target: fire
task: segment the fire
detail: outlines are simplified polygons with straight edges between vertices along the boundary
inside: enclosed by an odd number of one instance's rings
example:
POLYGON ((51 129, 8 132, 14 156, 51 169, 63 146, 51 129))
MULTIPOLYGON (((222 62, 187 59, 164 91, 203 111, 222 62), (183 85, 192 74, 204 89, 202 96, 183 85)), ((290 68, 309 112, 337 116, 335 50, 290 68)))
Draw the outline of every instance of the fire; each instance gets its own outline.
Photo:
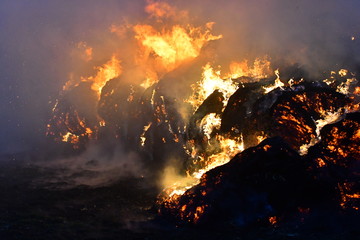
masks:
POLYGON ((193 85, 193 90, 194 90, 193 94, 187 101, 192 104, 193 108, 196 110, 203 102, 206 98, 216 90, 220 91, 223 95, 224 99, 223 102, 225 107, 230 96, 238 89, 238 84, 234 82, 231 78, 223 79, 220 71, 215 71, 208 62, 203 68, 202 78, 197 84, 193 85))
POLYGON ((340 69, 338 73, 341 77, 345 77, 348 73, 348 70, 346 69, 340 69))
MULTIPOLYGON (((321 130, 325 125, 333 123, 339 120, 342 116, 342 114, 344 111, 343 109, 339 109, 339 110, 335 112, 330 112, 332 111, 322 113, 322 118, 315 121, 316 125, 316 137, 312 139, 311 140, 309 144, 305 144, 301 146, 299 151, 300 155, 304 155, 307 154, 308 150, 311 146, 313 146, 321 140, 320 133, 321 130)), ((319 162, 319 166, 321 166, 324 164, 320 163, 319 162)))
POLYGON ((233 78, 234 79, 245 76, 246 77, 250 77, 256 79, 267 78, 270 73, 271 75, 271 68, 270 66, 271 64, 267 56, 260 58, 256 58, 253 64, 253 66, 249 65, 249 61, 248 60, 244 60, 240 62, 232 62, 229 67, 230 68, 230 72, 229 77, 233 78))
POLYGON ((277 224, 278 220, 279 219, 275 216, 271 216, 273 217, 269 217, 269 219, 268 219, 270 224, 273 225, 277 224))
POLYGON ((146 62, 145 65, 148 65, 151 60, 151 55, 154 55, 154 65, 147 70, 147 80, 146 87, 158 81, 157 76, 159 74, 168 72, 173 70, 186 61, 196 58, 200 53, 200 51, 205 44, 210 41, 222 38, 222 35, 215 36, 210 33, 211 29, 207 23, 205 30, 200 27, 186 26, 176 25, 169 28, 164 27, 163 29, 158 30, 154 27, 150 25, 138 25, 134 26, 135 37, 141 45, 142 51, 141 57, 139 57, 138 62, 146 62))
POLYGON ((276 71, 275 69, 275 74, 277 77, 275 80, 274 84, 267 87, 263 87, 263 88, 265 91, 265 93, 267 93, 277 88, 281 88, 286 85, 280 80, 280 73, 278 68, 276 71))
POLYGON ((62 141, 65 142, 69 142, 75 145, 76 144, 79 142, 79 136, 76 135, 72 133, 68 132, 66 134, 62 136, 62 141))
POLYGON ((144 126, 143 131, 143 132, 140 137, 140 143, 142 147, 145 145, 146 138, 145 135, 147 131, 148 131, 152 124, 152 122, 148 123, 150 124, 144 126))
POLYGON ((256 137, 258 145, 260 143, 268 137, 262 132, 261 134, 256 137))
MULTIPOLYGON (((88 82, 92 83, 91 85, 91 89, 96 92, 100 99, 100 97, 102 88, 103 88, 108 81, 114 78, 119 77, 122 72, 122 68, 120 64, 120 60, 114 55, 115 56, 112 56, 110 60, 101 66, 95 67, 94 67, 97 71, 96 75, 95 76, 85 77, 81 77, 80 81, 84 82, 88 82)), ((65 83, 63 87, 63 91, 66 91, 78 86, 79 84, 80 83, 75 80, 71 79, 65 83)), ((88 58, 92 57, 92 48, 89 48, 84 51, 88 54, 88 58)))
POLYGON ((212 137, 210 136, 214 129, 219 129, 221 124, 221 120, 220 116, 214 113, 211 113, 209 114, 203 118, 200 124, 202 130, 205 136, 209 139, 212 137))
POLYGON ((233 139, 222 137, 224 136, 217 135, 216 137, 220 144, 220 149, 219 153, 214 154, 204 159, 206 162, 206 166, 200 169, 195 172, 184 177, 178 176, 172 171, 166 171, 164 175, 164 181, 163 179, 165 198, 160 200, 167 201, 171 202, 175 200, 180 196, 185 193, 186 190, 189 189, 199 183, 201 178, 204 173, 219 166, 223 165, 229 162, 232 157, 238 153, 243 151, 244 147, 242 135, 240 137, 233 139), (174 175, 178 177, 173 178, 174 175))
POLYGON ((350 78, 346 80, 347 81, 342 83, 337 87, 337 91, 341 93, 346 95, 349 94, 349 89, 352 84, 357 82, 357 79, 355 78, 350 78))
MULTIPOLYGON (((246 140, 248 135, 245 130, 233 130, 232 133, 237 133, 237 137, 220 131, 222 112, 218 111, 203 114, 196 123, 200 134, 199 140, 187 136, 186 125, 172 124, 178 120, 172 115, 172 111, 177 113, 177 109, 173 110, 168 102, 172 102, 165 93, 160 93, 158 86, 139 93, 137 87, 141 86, 146 89, 158 82, 163 75, 198 57, 205 46, 211 41, 221 39, 223 35, 215 35, 211 34, 213 23, 209 22, 200 27, 178 21, 188 14, 180 11, 166 3, 149 1, 144 11, 149 14, 149 19, 156 20, 156 24, 140 23, 126 27, 131 30, 131 38, 137 44, 133 55, 135 59, 129 61, 142 70, 140 82, 131 82, 130 91, 126 95, 124 102, 130 106, 121 110, 125 112, 142 100, 140 110, 134 114, 141 122, 135 131, 134 142, 138 150, 145 152, 153 148, 147 146, 158 140, 164 147, 171 144, 180 146, 182 153, 188 154, 188 160, 192 161, 192 166, 187 168, 186 177, 173 168, 169 167, 165 169, 162 184, 164 188, 164 198, 159 200, 163 203, 176 203, 177 199, 189 189, 199 183, 203 175, 210 170, 227 163, 237 154, 244 150, 243 132, 246 140), (160 133, 157 139, 149 139, 154 130, 159 128, 167 134, 160 133), (147 112, 141 110, 145 107, 147 112), (147 96, 142 98, 142 94, 147 96)), ((244 77, 250 77, 254 82, 266 78, 273 72, 269 57, 258 58, 252 63, 247 60, 230 62, 228 73, 222 74, 220 65, 216 67, 209 63, 203 65, 201 79, 192 86, 193 91, 190 97, 184 101, 191 104, 195 113, 208 97, 215 92, 218 102, 222 102, 223 112, 231 96, 241 87, 245 88, 244 77)), ((95 138, 100 127, 113 128, 117 131, 128 131, 125 140, 132 139, 132 132, 127 130, 127 126, 132 124, 130 114, 126 115, 126 127, 121 123, 122 119, 117 119, 120 123, 113 124, 104 120, 95 113, 95 118, 98 122, 93 124, 71 109, 72 113, 65 113, 54 118, 62 128, 59 134, 50 133, 58 139, 56 140, 71 143, 76 149, 82 141, 95 138)), ((126 58, 120 59, 120 54, 114 53, 110 60, 101 66, 95 67, 96 72, 93 76, 80 78, 84 82, 88 82, 92 90, 97 94, 98 100, 114 95, 115 109, 120 109, 122 103, 115 99, 118 90, 120 96, 122 89, 111 88, 112 79, 119 77, 123 71, 131 71, 127 67, 132 64, 121 64, 126 58), (107 83, 110 89, 106 94, 104 87, 107 83)), ((320 141, 320 131, 325 125, 338 121, 347 110, 342 108, 322 112, 319 119, 310 118, 310 122, 316 124, 316 135, 313 127, 305 126, 303 132, 312 134, 310 143, 299 147, 302 155, 306 154, 309 148, 320 141)), ((347 95, 357 81, 355 77, 345 78, 352 75, 348 70, 342 69, 336 72, 332 72, 330 80, 324 80, 330 87, 336 82, 335 75, 342 77, 342 83, 337 86, 337 91, 347 95)), ((288 121, 297 126, 303 125, 301 118, 286 109, 294 105, 284 105, 284 113, 278 116, 279 124, 288 121)), ((274 70, 276 77, 273 84, 260 88, 259 95, 266 94, 277 88, 281 89, 286 85, 280 78, 280 70, 274 70)), ((85 61, 90 61, 94 58, 93 49, 82 42, 78 47, 82 49, 85 61)), ((207 209, 207 205, 198 205, 193 212, 193 222, 197 222, 207 209)), ((268 137, 264 129, 254 132, 253 138, 259 143, 268 137)), ((349 199, 359 198, 359 193, 344 193, 342 195, 344 204, 349 199)), ((328 149, 346 157, 346 153, 334 144, 330 144, 328 149)), ((330 164, 326 159, 316 158, 317 167, 324 167, 330 164)), ((287 91, 295 90, 298 83, 293 79, 289 79, 287 91)), ((74 87, 79 86, 70 81, 64 86, 64 90, 74 87)), ((307 102, 307 95, 298 94, 297 98, 301 98, 299 102, 307 102)), ((279 219, 275 216, 267 219, 273 226, 279 219)), ((59 111, 58 107, 59 103, 57 100, 53 110, 55 116, 59 111)), ((353 94, 360 94, 360 87, 355 87, 353 94)), ((272 145, 264 145, 263 149, 268 152, 272 145)), ((188 207, 184 204, 179 210, 186 212, 188 207)), ((353 137, 359 138, 360 133, 359 129, 353 137)), ((207 189, 200 193, 205 197, 207 189)), ((114 26, 111 31, 117 31, 114 26)), ((300 127, 295 130, 301 131, 300 127)))
POLYGON ((112 56, 112 57, 107 63, 102 66, 98 67, 96 67, 97 71, 97 74, 86 79, 81 79, 84 81, 88 81, 92 82, 91 89, 95 91, 98 95, 99 96, 101 95, 101 91, 102 89, 108 81, 114 78, 119 77, 122 72, 122 67, 121 69, 120 61, 116 56, 112 56))
POLYGON ((340 205, 342 208, 351 207, 357 211, 360 209, 356 206, 352 206, 352 201, 360 199, 360 193, 349 193, 347 192, 351 192, 352 184, 346 182, 341 184, 339 182, 338 187, 340 191, 341 199, 340 205))

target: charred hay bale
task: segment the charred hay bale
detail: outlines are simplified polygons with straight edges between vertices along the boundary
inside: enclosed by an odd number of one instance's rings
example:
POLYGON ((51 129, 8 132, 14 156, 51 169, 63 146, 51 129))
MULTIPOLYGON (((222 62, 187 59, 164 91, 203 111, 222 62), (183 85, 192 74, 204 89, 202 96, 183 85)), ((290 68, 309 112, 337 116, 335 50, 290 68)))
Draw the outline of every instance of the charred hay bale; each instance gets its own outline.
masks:
POLYGON ((272 119, 271 130, 266 132, 271 136, 277 135, 282 137, 295 149, 299 149, 301 145, 310 143, 311 139, 316 138, 316 125, 314 120, 321 119, 328 112, 335 112, 350 102, 346 96, 331 89, 321 88, 308 88, 303 91, 297 92, 287 92, 280 96, 276 102, 272 107, 270 111, 270 115, 272 119))
POLYGON ((229 163, 211 170, 203 175, 199 184, 188 190, 178 200, 171 202, 164 202, 159 208, 160 215, 173 219, 180 224, 205 224, 231 222, 238 225, 246 225, 275 215, 279 215, 286 211, 290 211, 296 208, 300 203, 304 190, 304 186, 308 181, 305 165, 298 153, 292 149, 280 138, 272 138, 264 141, 256 147, 250 148, 235 156, 229 163))
POLYGON ((170 159, 186 159, 187 156, 184 149, 185 129, 185 123, 179 112, 177 100, 164 94, 163 90, 156 84, 145 90, 145 91, 140 100, 141 115, 143 118, 143 124, 140 135, 138 135, 137 147, 138 145, 142 151, 146 151, 149 155, 149 159, 152 163, 149 167, 155 170, 163 169, 163 164, 170 159))
POLYGON ((318 144, 313 147, 309 149, 309 156, 312 156, 314 158, 321 158, 325 164, 332 164, 347 168, 348 169, 356 162, 360 161, 360 112, 346 114, 348 115, 342 120, 333 124, 326 125, 320 132, 321 140, 318 144))
POLYGON ((346 207, 350 207, 356 209, 360 209, 360 125, 360 112, 347 114, 344 119, 336 123, 325 126, 321 131, 321 141, 310 149, 307 157, 313 164, 313 170, 318 179, 325 182, 330 183, 338 190, 338 196, 341 206, 346 207))
POLYGON ((141 95, 144 90, 139 87, 126 82, 119 78, 109 80, 106 84, 102 89, 101 96, 98 105, 98 112, 100 117, 108 124, 120 127, 126 123, 130 119, 134 120, 139 121, 140 115, 139 103, 141 95))
POLYGON ((191 117, 189 121, 189 125, 187 133, 188 135, 188 139, 194 140, 201 145, 203 141, 204 137, 203 131, 201 129, 201 122, 205 116, 211 113, 220 114, 222 113, 223 106, 223 102, 224 98, 222 93, 217 90, 216 90, 211 94, 210 94, 198 108, 194 114, 191 117))
POLYGON ((250 117, 252 113, 253 104, 260 98, 263 94, 262 84, 258 83, 246 83, 241 87, 230 97, 222 115, 221 126, 220 130, 225 133, 230 132, 235 128, 241 131, 246 130, 247 122, 250 117))
POLYGON ((97 98, 96 94, 92 91, 89 83, 80 83, 79 85, 68 91, 59 98, 53 109, 53 115, 47 126, 47 135, 57 142, 63 141, 73 145, 74 149, 83 149, 92 134, 92 129, 95 129, 98 123, 97 119, 96 106, 97 98), (84 105, 84 101, 88 103, 84 105))
POLYGON ((243 134, 245 146, 253 146, 257 144, 257 135, 264 135, 269 137, 280 136, 286 140, 294 149, 299 149, 301 145, 307 144, 316 137, 316 120, 321 119, 328 112, 334 112, 350 103, 350 99, 346 96, 330 88, 325 84, 316 82, 312 83, 304 82, 299 85, 275 89, 264 95, 263 85, 259 83, 249 83, 240 88, 231 96, 225 109, 222 115, 221 130, 224 133, 231 133, 238 134, 239 131, 243 134))

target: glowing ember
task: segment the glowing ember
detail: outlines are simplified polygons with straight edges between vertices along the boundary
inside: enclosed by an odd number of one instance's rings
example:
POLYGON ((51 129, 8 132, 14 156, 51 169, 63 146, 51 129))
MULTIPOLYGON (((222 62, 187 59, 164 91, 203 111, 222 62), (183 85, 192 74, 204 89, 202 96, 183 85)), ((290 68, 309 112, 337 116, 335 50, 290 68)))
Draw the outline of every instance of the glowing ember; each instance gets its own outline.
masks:
POLYGON ((278 221, 276 216, 271 216, 273 217, 269 217, 269 222, 271 225, 275 225, 278 221))
POLYGON ((320 131, 325 125, 333 123, 337 121, 341 118, 344 111, 343 109, 340 109, 336 112, 324 112, 322 118, 315 121, 316 125, 316 137, 311 139, 310 143, 309 144, 305 144, 300 147, 299 153, 302 155, 303 155, 307 154, 308 150, 311 146, 313 146, 321 140, 320 133, 320 131))
POLYGON ((148 131, 152 124, 152 123, 151 121, 148 125, 144 126, 143 131, 143 132, 140 137, 140 142, 141 146, 144 146, 146 139, 145 135, 147 131, 148 131))

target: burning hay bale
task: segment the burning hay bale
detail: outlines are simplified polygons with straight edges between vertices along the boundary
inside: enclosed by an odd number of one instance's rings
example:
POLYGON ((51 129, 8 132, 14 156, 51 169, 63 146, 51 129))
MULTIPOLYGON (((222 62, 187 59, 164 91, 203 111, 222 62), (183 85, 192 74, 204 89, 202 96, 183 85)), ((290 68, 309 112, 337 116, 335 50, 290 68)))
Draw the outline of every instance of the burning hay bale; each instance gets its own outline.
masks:
POLYGON ((287 144, 286 140, 279 138, 271 138, 267 139, 255 147, 249 148, 235 156, 230 162, 207 172, 201 178, 199 184, 186 191, 181 197, 162 202, 159 206, 159 214, 180 224, 189 224, 193 225, 230 223, 243 226, 258 222, 265 222, 270 219, 286 219, 290 216, 307 215, 321 211, 341 212, 341 208, 346 211, 359 209, 360 190, 359 139, 360 120, 359 113, 351 113, 339 122, 325 126, 321 131, 321 141, 310 149, 308 154, 302 157, 287 144))
MULTIPOLYGON (((301 145, 309 144, 318 136, 317 121, 326 118, 328 113, 335 113, 350 104, 351 100, 345 95, 337 92, 333 89, 315 84, 305 83, 289 87, 275 89, 264 95, 259 93, 263 86, 257 83, 239 88, 235 94, 229 100, 229 104, 225 109, 222 117, 221 130, 224 132, 232 132, 234 128, 243 133, 246 146, 253 146, 257 144, 256 136, 260 133, 268 137, 281 136, 293 149, 300 149, 301 145)), ((341 111, 338 115, 341 116, 341 111)))
POLYGON ((94 133, 93 130, 97 128, 97 117, 96 111, 97 99, 95 94, 91 90, 90 85, 86 83, 82 83, 75 88, 67 92, 57 100, 56 104, 53 108, 53 115, 47 126, 47 135, 58 142, 66 142, 71 143, 74 149, 83 149, 85 143, 94 137, 94 133), (82 104, 84 101, 90 103, 87 105, 82 104))
POLYGON ((309 149, 309 153, 307 157, 313 161, 314 167, 313 165, 314 171, 320 180, 329 183, 333 183, 335 188, 338 190, 338 200, 343 208, 359 210, 360 206, 360 144, 360 112, 348 114, 343 120, 336 123, 325 126, 321 131, 321 141, 317 144, 309 149))
POLYGON ((305 165, 298 153, 290 148, 284 141, 279 138, 272 138, 264 141, 256 147, 250 148, 235 156, 229 163, 214 169, 204 174, 201 179, 199 184, 187 191, 177 200, 173 202, 164 202, 159 208, 160 215, 172 218, 179 223, 201 224, 218 223, 225 221, 240 225, 244 225, 296 208, 304 191, 303 183, 308 181, 305 169, 305 165))
POLYGON ((346 106, 351 101, 344 95, 336 92, 330 89, 314 87, 308 87, 301 91, 286 91, 279 97, 270 109, 270 115, 272 120, 268 128, 263 130, 270 136, 281 136, 295 149, 300 149, 300 145, 309 144, 317 135, 317 125, 316 120, 325 118, 328 112, 333 113, 346 106))

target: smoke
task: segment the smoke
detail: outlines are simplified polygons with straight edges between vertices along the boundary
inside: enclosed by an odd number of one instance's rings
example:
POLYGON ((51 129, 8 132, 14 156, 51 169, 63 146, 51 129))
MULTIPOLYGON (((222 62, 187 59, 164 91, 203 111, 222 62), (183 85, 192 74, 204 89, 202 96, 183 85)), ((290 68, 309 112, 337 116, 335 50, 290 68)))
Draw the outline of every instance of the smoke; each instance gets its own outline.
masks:
MULTIPOLYGON (((317 78, 327 71, 348 68, 355 72, 359 66, 360 34, 358 13, 360 6, 357 0, 335 1, 288 1, 284 0, 230 1, 225 2, 196 0, 190 1, 172 1, 165 5, 166 12, 157 12, 145 6, 156 1, 133 1, 117 0, 105 1, 74 1, 70 2, 37 0, 33 1, 5 1, 0 2, 0 25, 2 32, 0 38, 1 110, 3 116, 0 120, 1 147, 0 153, 12 153, 25 150, 41 151, 40 145, 45 142, 45 127, 60 91, 67 82, 74 85, 84 79, 95 75, 98 70, 95 66, 102 66, 114 55, 120 60, 122 69, 121 81, 134 84, 141 84, 146 77, 153 76, 162 80, 160 86, 162 94, 173 99, 186 99, 190 94, 191 84, 199 80, 203 66, 208 62, 214 65, 220 65, 225 72, 232 61, 241 61, 247 58, 251 62, 258 57, 269 56, 274 69, 295 64, 310 73, 310 77, 317 78), (183 63, 176 61, 171 67, 158 64, 156 54, 149 52, 138 59, 139 44, 135 36, 134 25, 152 23, 155 27, 170 23, 186 25, 190 23, 197 27, 203 27, 210 22, 215 22, 210 32, 215 36, 222 35, 222 39, 207 42, 200 50, 199 56, 183 63)), ((106 147, 92 143, 81 155, 42 162, 38 165, 55 169, 56 182, 66 181, 69 187, 84 184, 94 186, 110 183, 121 177, 146 175, 143 159, 137 153, 126 150, 122 144, 106 147)), ((66 99, 88 115, 95 116, 94 101, 85 101, 93 96, 83 97, 75 93, 72 98, 66 99)), ((189 118, 188 109, 178 100, 174 105, 184 118, 189 118)))
POLYGON ((268 55, 275 61, 284 62, 288 64, 297 63, 305 67, 308 71, 316 73, 336 67, 342 67, 348 64, 358 64, 359 60, 355 53, 359 50, 359 19, 356 13, 360 9, 360 4, 355 0, 343 1, 330 0, 325 2, 304 0, 300 1, 289 1, 281 0, 271 1, 267 0, 249 1, 227 1, 220 4, 215 1, 196 1, 183 2, 185 8, 195 12, 195 15, 205 19, 211 19, 216 22, 215 30, 223 34, 224 40, 218 41, 217 52, 219 60, 229 61, 246 58, 251 58, 268 55))
POLYGON ((69 157, 64 157, 42 160, 33 162, 34 164, 50 174, 45 174, 36 179, 35 185, 51 188, 62 188, 66 189, 81 186, 96 187, 108 185, 125 178, 143 178, 148 176, 147 170, 143 167, 143 163, 139 154, 135 152, 125 150, 120 144, 109 144, 109 141, 106 145, 96 142, 92 142, 87 147, 85 151, 78 155, 69 157))

